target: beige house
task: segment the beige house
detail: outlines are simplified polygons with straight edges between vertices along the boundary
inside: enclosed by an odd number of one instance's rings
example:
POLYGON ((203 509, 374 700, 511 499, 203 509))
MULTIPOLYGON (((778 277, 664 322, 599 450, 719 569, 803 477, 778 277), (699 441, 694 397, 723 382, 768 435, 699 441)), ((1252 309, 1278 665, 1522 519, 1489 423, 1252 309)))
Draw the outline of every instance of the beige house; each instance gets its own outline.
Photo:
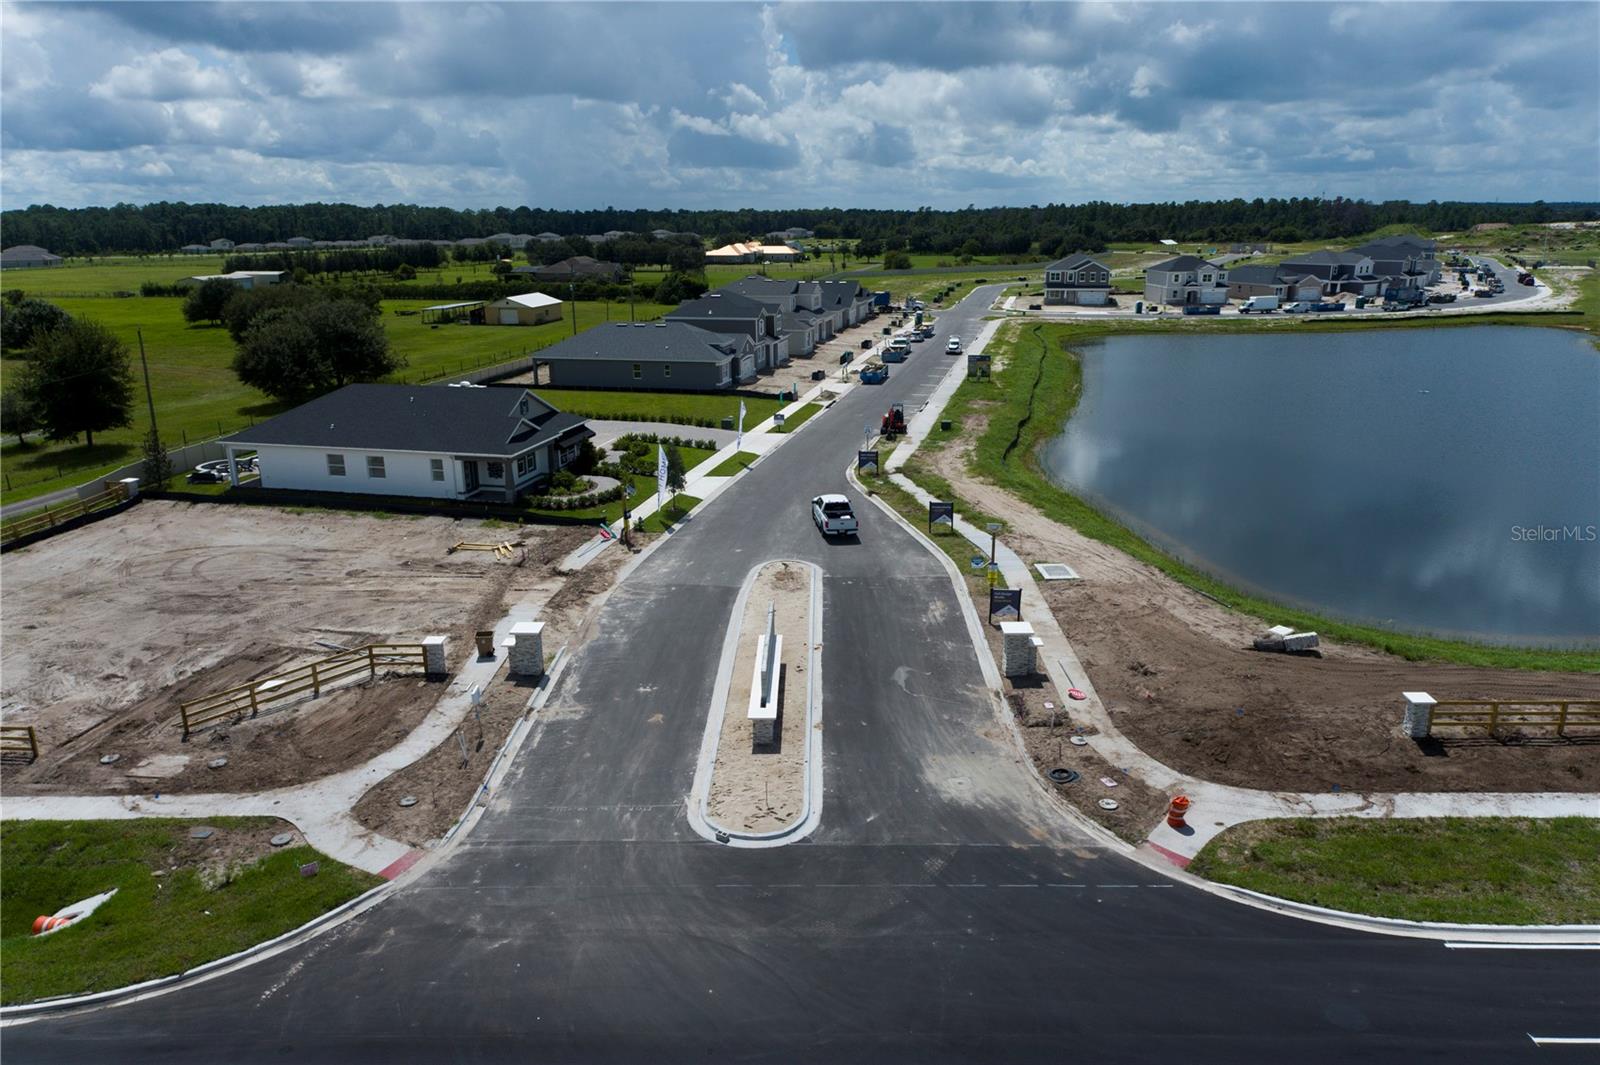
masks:
POLYGON ((712 264, 748 263, 757 261, 761 249, 759 245, 736 242, 705 252, 705 262, 712 264))
POLYGON ((562 301, 538 292, 510 297, 488 304, 485 322, 492 325, 539 325, 559 320, 563 314, 562 301))

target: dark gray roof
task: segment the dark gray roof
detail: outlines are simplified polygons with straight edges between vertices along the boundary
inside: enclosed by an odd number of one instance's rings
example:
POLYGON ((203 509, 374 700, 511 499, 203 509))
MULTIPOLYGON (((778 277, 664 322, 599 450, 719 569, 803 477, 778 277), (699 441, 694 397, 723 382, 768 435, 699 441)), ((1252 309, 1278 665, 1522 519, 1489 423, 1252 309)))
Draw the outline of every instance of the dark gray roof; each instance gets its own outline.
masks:
POLYGON ((587 433, 583 418, 560 412, 527 390, 500 388, 450 387, 443 385, 351 384, 226 438, 224 442, 255 445, 287 445, 338 449, 512 456, 576 429, 587 433), (529 400, 526 415, 518 409, 524 397, 529 400))
POLYGON ((757 275, 753 275, 730 283, 715 290, 720 293, 729 293, 759 300, 776 300, 795 295, 798 291, 798 281, 781 281, 757 275))
POLYGON ((660 321, 645 323, 620 323, 597 326, 538 352, 539 361, 588 360, 718 363, 742 352, 748 341, 737 335, 716 333, 684 322, 660 321))
POLYGON ((1183 255, 1149 267, 1146 272, 1184 272, 1210 268, 1219 269, 1216 265, 1206 260, 1190 255, 1183 255))
POLYGON ((664 316, 668 321, 703 319, 755 319, 774 313, 774 309, 765 302, 736 293, 720 290, 684 302, 664 316))
POLYGON ((1107 266, 1085 253, 1075 253, 1051 263, 1046 267, 1046 271, 1067 271, 1080 269, 1087 264, 1111 272, 1107 266))
POLYGON ((1280 268, 1275 266, 1250 265, 1233 268, 1228 271, 1228 279, 1230 283, 1269 285, 1283 283, 1283 279, 1280 275, 1280 268))
POLYGON ((1413 250, 1435 250, 1438 244, 1435 240, 1414 234, 1396 234, 1375 239, 1360 246, 1354 250, 1372 253, 1381 251, 1390 252, 1405 252, 1413 250))
POLYGON ((1306 263, 1322 265, 1356 265, 1372 256, 1352 251, 1320 250, 1313 252, 1297 255, 1285 261, 1285 263, 1306 263))

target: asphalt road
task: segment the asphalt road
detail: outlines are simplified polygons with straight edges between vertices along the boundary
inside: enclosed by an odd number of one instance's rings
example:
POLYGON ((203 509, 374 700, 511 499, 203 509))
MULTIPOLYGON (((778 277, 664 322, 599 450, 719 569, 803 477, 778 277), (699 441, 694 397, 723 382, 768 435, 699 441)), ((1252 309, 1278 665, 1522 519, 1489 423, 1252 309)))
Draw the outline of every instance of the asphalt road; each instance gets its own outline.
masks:
POLYGON ((1536 1048, 1529 1037, 1597 1034, 1592 953, 1446 949, 1437 943, 1361 934, 1278 917, 1175 885, 1073 829, 1013 750, 982 680, 953 589, 936 562, 872 505, 858 499, 859 541, 826 543, 809 523, 805 501, 818 492, 847 490, 843 473, 864 428, 892 398, 914 402, 949 365, 945 336, 976 337, 989 291, 967 299, 881 388, 858 388, 688 522, 616 591, 599 617, 599 635, 572 659, 504 786, 470 837, 435 868, 376 908, 293 951, 171 995, 6 1029, 0 1041, 7 1062, 830 1061, 1508 1062, 1524 1059, 1582 1060, 1569 1048, 1536 1048), (809 839, 780 849, 739 851, 700 840, 683 816, 725 627, 740 583, 753 566, 776 556, 814 560, 824 569, 824 790, 823 822, 809 839))

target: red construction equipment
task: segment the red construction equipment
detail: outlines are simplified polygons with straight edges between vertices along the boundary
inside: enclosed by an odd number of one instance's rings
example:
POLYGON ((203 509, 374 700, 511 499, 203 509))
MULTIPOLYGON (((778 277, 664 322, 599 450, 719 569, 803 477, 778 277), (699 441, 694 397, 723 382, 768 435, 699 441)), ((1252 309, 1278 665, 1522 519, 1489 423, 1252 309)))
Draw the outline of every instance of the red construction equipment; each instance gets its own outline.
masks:
POLYGON ((903 403, 896 402, 891 404, 889 410, 882 416, 880 433, 884 438, 892 439, 906 432, 906 423, 903 403))
POLYGON ((1171 800, 1166 819, 1169 826, 1175 829, 1182 829, 1186 827, 1185 816, 1191 802, 1186 796, 1180 795, 1171 800))

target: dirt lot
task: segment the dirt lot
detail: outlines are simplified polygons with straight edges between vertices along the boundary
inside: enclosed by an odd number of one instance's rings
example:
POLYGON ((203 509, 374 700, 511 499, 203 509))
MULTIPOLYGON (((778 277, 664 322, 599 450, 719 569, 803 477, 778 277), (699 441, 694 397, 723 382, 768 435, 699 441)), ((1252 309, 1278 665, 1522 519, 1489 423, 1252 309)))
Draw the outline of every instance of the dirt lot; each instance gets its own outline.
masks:
MULTIPOLYGON (((487 691, 477 715, 469 715, 458 730, 421 758, 370 789, 355 806, 354 815, 365 826, 417 847, 443 836, 467 808, 501 746, 527 708, 534 686, 508 682, 503 674, 487 691), (414 795, 418 803, 401 808, 400 799, 414 795), (467 756, 463 761, 459 734, 465 741, 467 756)), ((596 597, 611 586, 618 571, 632 556, 618 545, 608 549, 582 570, 565 578, 540 613, 547 626, 544 635, 547 656, 582 641, 596 614, 596 597)), ((545 578, 519 572, 513 579, 510 597, 524 595, 545 578)), ((637 551, 653 537, 635 534, 637 551)))
MULTIPOLYGON (((1600 677, 1409 662, 1362 647, 1323 642, 1321 658, 1290 657, 1248 650, 1263 624, 1214 603, 1143 563, 1048 519, 1026 504, 967 473, 964 448, 919 453, 971 506, 1008 517, 1007 543, 1027 562, 1068 562, 1082 575, 1081 583, 1041 583, 1054 616, 1080 656, 1100 697, 1120 729, 1151 756, 1196 777, 1248 787, 1291 790, 1480 791, 1600 791, 1600 737, 1569 741, 1530 736, 1505 742, 1465 736, 1420 746, 1400 733, 1403 690, 1424 690, 1439 698, 1600 698, 1600 677)), ((982 432, 981 418, 965 419, 963 440, 974 441, 982 432)))
POLYGON ((122 515, 5 555, 0 570, 4 589, 2 702, 7 723, 35 725, 43 754, 33 766, 8 766, 0 782, 6 792, 254 790, 321 776, 358 764, 391 745, 424 717, 439 690, 416 676, 382 679, 179 743, 177 703, 332 653, 319 640, 350 647, 370 641, 414 642, 433 632, 448 635, 455 658, 475 631, 503 617, 507 594, 543 581, 554 591, 563 581, 553 566, 590 533, 577 527, 512 530, 441 518, 394 518, 146 501, 122 515), (509 538, 529 540, 522 566, 479 552, 444 553, 455 541, 509 538), (230 759, 223 769, 206 768, 219 755, 230 759), (120 756, 111 767, 98 762, 104 753, 120 756))

